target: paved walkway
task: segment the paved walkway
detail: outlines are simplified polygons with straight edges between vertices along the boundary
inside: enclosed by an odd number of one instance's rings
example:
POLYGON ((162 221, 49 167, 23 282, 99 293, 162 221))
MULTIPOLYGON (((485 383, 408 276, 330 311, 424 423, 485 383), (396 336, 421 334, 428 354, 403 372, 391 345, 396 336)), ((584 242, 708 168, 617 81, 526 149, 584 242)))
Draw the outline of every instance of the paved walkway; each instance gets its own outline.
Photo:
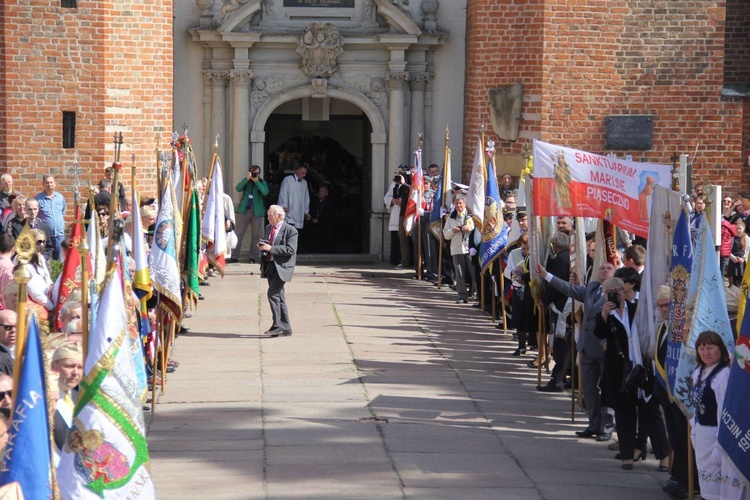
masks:
POLYGON ((513 358, 514 342, 474 307, 454 304, 455 292, 411 279, 408 274, 383 267, 343 268, 300 266, 287 292, 295 335, 271 340, 261 333, 270 326, 265 280, 259 279, 256 265, 231 265, 225 280, 212 279, 196 316, 186 322, 191 332, 178 338, 174 357, 182 364, 169 378, 166 394, 159 397, 156 413, 151 417, 149 439, 153 475, 160 499, 342 498, 549 499, 597 498, 639 500, 667 498, 660 489, 668 474, 658 472, 653 455, 627 473, 604 444, 576 438, 572 433, 585 425, 582 411, 570 422, 570 395, 536 392, 536 371, 525 366, 529 357, 513 358))

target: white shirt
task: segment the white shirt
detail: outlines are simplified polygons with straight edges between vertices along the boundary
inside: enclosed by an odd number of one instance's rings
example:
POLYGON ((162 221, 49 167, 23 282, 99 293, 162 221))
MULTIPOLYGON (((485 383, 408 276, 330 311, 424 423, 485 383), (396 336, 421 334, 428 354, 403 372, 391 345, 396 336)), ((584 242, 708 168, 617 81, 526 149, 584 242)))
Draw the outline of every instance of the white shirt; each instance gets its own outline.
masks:
POLYGON ((299 229, 303 228, 305 216, 309 211, 310 200, 307 182, 305 179, 298 179, 295 173, 284 178, 281 184, 277 204, 288 209, 285 219, 287 223, 299 229))

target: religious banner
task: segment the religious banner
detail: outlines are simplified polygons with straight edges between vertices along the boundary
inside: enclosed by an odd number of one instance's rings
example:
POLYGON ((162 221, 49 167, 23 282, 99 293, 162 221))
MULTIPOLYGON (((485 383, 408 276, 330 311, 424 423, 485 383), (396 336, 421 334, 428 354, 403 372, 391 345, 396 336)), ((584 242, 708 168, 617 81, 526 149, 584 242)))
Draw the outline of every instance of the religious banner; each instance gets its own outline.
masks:
MULTIPOLYGON (((690 237, 686 213, 682 209, 674 230, 669 280, 672 296, 670 304, 669 333, 665 371, 667 379, 667 387, 671 397, 676 394, 677 379, 677 371, 685 341, 689 334, 689 324, 687 316, 688 289, 690 284, 693 265, 693 247, 690 237)), ((684 392, 683 398, 687 398, 687 392, 684 392)), ((687 386, 685 380, 684 391, 687 386)))
POLYGON ((621 229, 647 238, 652 194, 655 186, 660 185, 667 188, 671 187, 671 166, 667 165, 637 162, 604 156, 554 145, 535 140, 533 149, 534 163, 534 201, 537 215, 546 216, 567 215, 577 217, 593 217, 607 220, 621 229))

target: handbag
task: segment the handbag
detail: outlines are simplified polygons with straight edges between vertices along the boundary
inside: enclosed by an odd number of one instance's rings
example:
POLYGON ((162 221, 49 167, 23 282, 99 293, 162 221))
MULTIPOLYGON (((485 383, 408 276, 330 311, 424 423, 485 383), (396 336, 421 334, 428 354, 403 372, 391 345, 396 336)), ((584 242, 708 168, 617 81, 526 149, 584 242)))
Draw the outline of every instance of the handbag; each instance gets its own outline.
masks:
POLYGON ((615 346, 617 354, 623 359, 623 369, 620 389, 619 392, 624 393, 631 393, 635 392, 639 389, 645 389, 647 373, 646 368, 640 364, 634 364, 633 361, 625 357, 621 347, 617 333, 615 331, 615 346))

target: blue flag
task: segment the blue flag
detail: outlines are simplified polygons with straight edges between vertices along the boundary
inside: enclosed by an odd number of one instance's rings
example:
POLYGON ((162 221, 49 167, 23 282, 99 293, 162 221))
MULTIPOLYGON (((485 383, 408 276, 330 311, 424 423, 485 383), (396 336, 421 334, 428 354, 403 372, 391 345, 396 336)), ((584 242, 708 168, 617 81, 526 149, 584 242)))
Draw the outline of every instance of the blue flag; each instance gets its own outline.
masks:
POLYGON ((481 231, 482 237, 479 252, 479 258, 481 270, 484 271, 489 264, 494 260, 506 245, 508 241, 508 228, 504 221, 502 210, 503 205, 500 199, 499 192, 495 175, 492 156, 491 155, 487 165, 487 183, 484 208, 484 213, 483 226, 481 231))
POLYGON ((688 303, 694 306, 694 312, 688 335, 684 337, 675 382, 674 396, 678 405, 688 417, 692 416, 694 409, 689 396, 692 389, 692 374, 697 366, 695 344, 697 338, 703 331, 714 331, 720 335, 730 353, 734 353, 734 338, 727 310, 724 283, 714 245, 713 237, 708 219, 704 217, 699 225, 697 244, 694 248, 690 287, 688 293, 688 303))
POLYGON ((750 393, 750 314, 745 314, 740 329, 740 334, 734 354, 734 360, 730 368, 730 373, 723 407, 719 421, 718 441, 728 458, 746 482, 750 482, 750 405, 747 404, 746 395, 750 393))
POLYGON ((673 292, 670 307, 668 349, 665 366, 670 396, 674 396, 677 370, 683 345, 683 340, 687 335, 687 320, 686 316, 688 291, 693 260, 693 250, 686 213, 682 209, 675 228, 673 239, 670 272, 670 281, 673 292))
POLYGON ((52 498, 52 491, 50 483, 51 457, 51 444, 45 380, 43 353, 34 315, 29 317, 28 338, 23 352, 16 355, 22 356, 20 373, 17 377, 18 384, 15 390, 13 413, 9 428, 9 435, 4 457, 0 471, 0 485, 18 482, 25 498, 30 499, 41 499, 52 498))

